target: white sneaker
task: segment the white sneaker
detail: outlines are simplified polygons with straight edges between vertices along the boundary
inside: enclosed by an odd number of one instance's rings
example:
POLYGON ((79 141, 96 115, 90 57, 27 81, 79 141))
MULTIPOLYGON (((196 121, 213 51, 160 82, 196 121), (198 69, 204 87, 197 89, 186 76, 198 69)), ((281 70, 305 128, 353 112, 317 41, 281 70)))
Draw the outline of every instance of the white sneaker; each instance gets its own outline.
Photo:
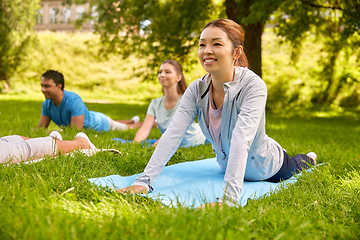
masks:
POLYGON ((61 135, 58 131, 53 131, 48 135, 51 137, 55 139, 62 140, 63 140, 62 136, 61 135))
POLYGON ((135 117, 131 118, 134 122, 134 123, 138 123, 140 120, 141 119, 137 116, 133 116, 135 117))
POLYGON ((317 160, 317 156, 316 153, 312 152, 309 152, 307 155, 308 157, 313 159, 314 161, 314 165, 318 164, 317 163, 316 158, 317 160))
POLYGON ((81 132, 79 132, 76 136, 76 138, 80 138, 78 137, 85 138, 87 140, 90 146, 90 149, 96 149, 95 145, 93 144, 85 133, 81 132))

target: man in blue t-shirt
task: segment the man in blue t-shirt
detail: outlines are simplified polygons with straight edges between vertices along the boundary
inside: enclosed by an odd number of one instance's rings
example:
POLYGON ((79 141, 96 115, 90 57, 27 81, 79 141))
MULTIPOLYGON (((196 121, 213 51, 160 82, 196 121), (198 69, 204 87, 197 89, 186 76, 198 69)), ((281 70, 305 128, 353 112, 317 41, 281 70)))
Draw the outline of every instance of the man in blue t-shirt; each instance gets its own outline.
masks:
MULTIPOLYGON (((49 125, 51 120, 59 126, 71 126, 80 129, 84 128, 98 131, 121 130, 125 130, 129 128, 127 124, 116 121, 99 112, 89 111, 78 94, 64 90, 64 77, 62 73, 53 70, 49 70, 42 74, 41 85, 41 89, 46 99, 43 103, 41 117, 38 126, 47 128, 49 125)), ((133 119, 131 120, 124 120, 124 122, 130 123, 137 120, 133 119)))

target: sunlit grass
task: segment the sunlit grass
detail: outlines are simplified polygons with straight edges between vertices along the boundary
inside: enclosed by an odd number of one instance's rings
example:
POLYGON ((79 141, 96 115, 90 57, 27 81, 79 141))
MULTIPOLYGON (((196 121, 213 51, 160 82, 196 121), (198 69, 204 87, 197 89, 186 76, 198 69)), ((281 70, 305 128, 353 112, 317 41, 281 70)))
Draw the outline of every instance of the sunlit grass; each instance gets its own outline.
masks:
MULTIPOLYGON (((145 167, 154 149, 137 144, 123 144, 110 140, 115 137, 133 139, 137 130, 100 133, 88 130, 84 130, 98 148, 114 148, 122 151, 122 156, 104 152, 89 157, 77 152, 73 157, 62 155, 56 158, 48 158, 40 163, 0 166, 0 239, 203 239, 359 239, 360 217, 359 210, 360 154, 358 143, 360 139, 360 131, 357 118, 351 115, 329 115, 325 114, 321 118, 310 114, 298 115, 267 114, 267 133, 284 147, 290 155, 315 151, 318 155, 318 161, 323 164, 310 173, 304 173, 296 183, 257 200, 250 200, 247 206, 241 208, 209 209, 197 210, 184 207, 170 208, 159 203, 139 196, 124 196, 90 184, 89 178, 118 174, 124 176, 140 173, 145 167)), ((40 137, 48 134, 44 129, 34 129, 39 119, 42 101, 0 100, 0 136, 18 134, 33 137, 40 137)), ((106 104, 86 103, 89 109, 103 112, 117 119, 125 119, 137 114, 143 119, 146 113, 147 104, 106 104)), ((214 156, 210 145, 179 149, 171 159, 169 164, 208 158, 214 156)), ((63 139, 73 139, 77 131, 67 128, 62 131, 63 139)), ((152 129, 150 138, 158 138, 160 134, 158 129, 152 129)), ((50 129, 58 129, 52 124, 50 129)))
MULTIPOLYGON (((291 155, 313 151, 318 154, 318 161, 323 164, 310 173, 303 174, 296 183, 258 200, 250 200, 244 208, 207 209, 199 210, 184 207, 170 208, 152 200, 137 196, 125 196, 90 184, 89 178, 118 174, 125 176, 142 172, 155 149, 137 144, 123 144, 110 140, 116 137, 132 140, 137 130, 105 132, 101 133, 89 130, 84 130, 95 145, 100 148, 114 148, 122 151, 122 156, 104 152, 89 157, 77 152, 74 156, 61 155, 56 158, 47 158, 40 163, 0 166, 0 239, 360 239, 360 233, 360 185, 360 157, 359 144, 360 140, 359 109, 345 109, 334 106, 317 106, 309 103, 309 97, 320 83, 312 78, 318 69, 312 67, 314 58, 320 46, 308 43, 296 66, 290 62, 288 45, 279 45, 273 34, 266 34, 264 38, 264 78, 269 90, 269 103, 267 107, 267 134, 278 142, 291 155), (278 104, 290 102, 281 108, 277 108, 278 104), (293 96, 301 96, 298 100, 293 96)), ((84 100, 89 110, 102 112, 114 119, 128 119, 137 114, 144 121, 148 104, 152 98, 162 95, 159 83, 143 82, 134 69, 145 61, 137 59, 133 56, 126 61, 115 55, 106 60, 97 57, 97 45, 86 45, 85 42, 94 43, 99 40, 91 34, 81 34, 41 33, 38 45, 28 57, 28 61, 12 78, 12 91, 0 93, 0 136, 15 134, 31 137, 41 137, 49 134, 45 129, 36 129, 40 117, 43 98, 39 85, 41 73, 50 68, 64 72, 66 80, 66 89, 77 92, 84 100)), ((210 145, 179 149, 170 160, 169 164, 208 158, 214 156, 210 145)), ((204 71, 200 65, 195 65, 192 71, 184 73, 188 83, 203 75, 204 71)), ((61 133, 64 139, 73 139, 78 131, 66 127, 61 133)), ((159 129, 152 129, 149 138, 160 138, 159 129)), ((51 122, 50 130, 60 129, 51 122)))

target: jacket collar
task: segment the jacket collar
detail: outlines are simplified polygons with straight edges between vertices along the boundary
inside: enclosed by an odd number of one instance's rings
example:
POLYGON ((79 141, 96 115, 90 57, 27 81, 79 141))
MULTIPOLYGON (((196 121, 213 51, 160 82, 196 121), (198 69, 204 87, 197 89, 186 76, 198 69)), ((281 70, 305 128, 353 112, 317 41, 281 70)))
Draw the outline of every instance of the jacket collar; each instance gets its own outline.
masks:
MULTIPOLYGON (((223 85, 226 92, 228 92, 230 99, 233 99, 240 90, 248 81, 241 81, 243 80, 245 75, 248 71, 248 69, 246 68, 235 66, 235 72, 233 81, 224 83, 223 85)), ((199 90, 201 98, 202 99, 204 99, 207 94, 209 93, 211 82, 211 75, 209 74, 205 74, 207 75, 203 76, 199 83, 199 90)), ((245 79, 249 81, 249 78, 245 79)))

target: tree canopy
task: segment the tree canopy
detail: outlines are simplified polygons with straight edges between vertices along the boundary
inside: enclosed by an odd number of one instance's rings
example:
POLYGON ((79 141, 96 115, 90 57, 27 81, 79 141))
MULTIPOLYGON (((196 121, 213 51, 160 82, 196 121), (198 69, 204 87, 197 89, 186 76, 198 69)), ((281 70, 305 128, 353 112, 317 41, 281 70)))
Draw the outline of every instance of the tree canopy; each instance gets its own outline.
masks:
MULTIPOLYGON (((92 4, 96 5, 96 32, 100 34, 103 45, 103 52, 116 52, 126 57, 135 52, 139 57, 147 55, 151 59, 148 63, 149 69, 156 69, 163 60, 170 58, 175 59, 186 65, 190 65, 195 58, 191 54, 191 49, 196 46, 202 28, 206 22, 222 17, 233 19, 245 28, 245 52, 248 58, 251 69, 261 76, 262 72, 261 67, 261 37, 264 31, 264 26, 271 18, 276 27, 276 33, 292 44, 293 48, 293 59, 295 64, 297 54, 301 49, 303 39, 307 36, 313 34, 324 43, 322 56, 319 62, 322 67, 322 71, 318 78, 322 78, 323 86, 319 91, 319 95, 315 101, 332 101, 341 86, 341 79, 349 79, 349 74, 344 70, 343 76, 338 79, 334 76, 334 67, 341 52, 345 52, 347 57, 354 55, 360 56, 359 48, 360 6, 360 0, 350 0, 346 1, 332 0, 327 1, 319 0, 224 0, 220 1, 210 0, 200 0, 196 1, 184 0, 140 0, 136 1, 92 0, 92 4)), ((147 77, 155 76, 147 73, 147 77)))
MULTIPOLYGON (((96 32, 100 33, 104 52, 116 52, 121 54, 126 57, 133 53, 137 53, 139 57, 146 56, 151 57, 147 65, 151 69, 156 69, 165 59, 175 59, 182 63, 187 63, 191 64, 194 59, 190 55, 191 49, 196 45, 199 36, 200 30, 213 13, 215 6, 211 0, 186 1, 172 0, 165 1, 157 0, 119 1, 105 0, 96 3, 97 21, 96 32)), ((154 77, 154 71, 145 76, 152 78, 154 77)))
POLYGON ((283 37, 294 46, 293 58, 296 59, 297 54, 301 49, 303 40, 309 35, 314 35, 324 43, 323 48, 324 55, 322 55, 319 61, 322 68, 318 75, 322 80, 323 84, 316 101, 324 101, 331 102, 349 78, 358 81, 356 77, 347 72, 345 66, 339 78, 335 78, 334 71, 334 67, 342 50, 344 52, 345 60, 342 64, 346 65, 348 60, 351 55, 356 55, 359 63, 360 55, 360 0, 352 0, 343 1, 335 0, 326 1, 316 0, 297 0, 295 1, 284 1, 277 10, 276 19, 278 23, 276 30, 277 34, 283 37))
POLYGON ((8 86, 9 82, 9 78, 16 70, 26 54, 29 45, 32 41, 34 36, 32 33, 35 22, 35 12, 39 5, 37 0, 0 0, 0 76, 0 80, 5 80, 8 86))

